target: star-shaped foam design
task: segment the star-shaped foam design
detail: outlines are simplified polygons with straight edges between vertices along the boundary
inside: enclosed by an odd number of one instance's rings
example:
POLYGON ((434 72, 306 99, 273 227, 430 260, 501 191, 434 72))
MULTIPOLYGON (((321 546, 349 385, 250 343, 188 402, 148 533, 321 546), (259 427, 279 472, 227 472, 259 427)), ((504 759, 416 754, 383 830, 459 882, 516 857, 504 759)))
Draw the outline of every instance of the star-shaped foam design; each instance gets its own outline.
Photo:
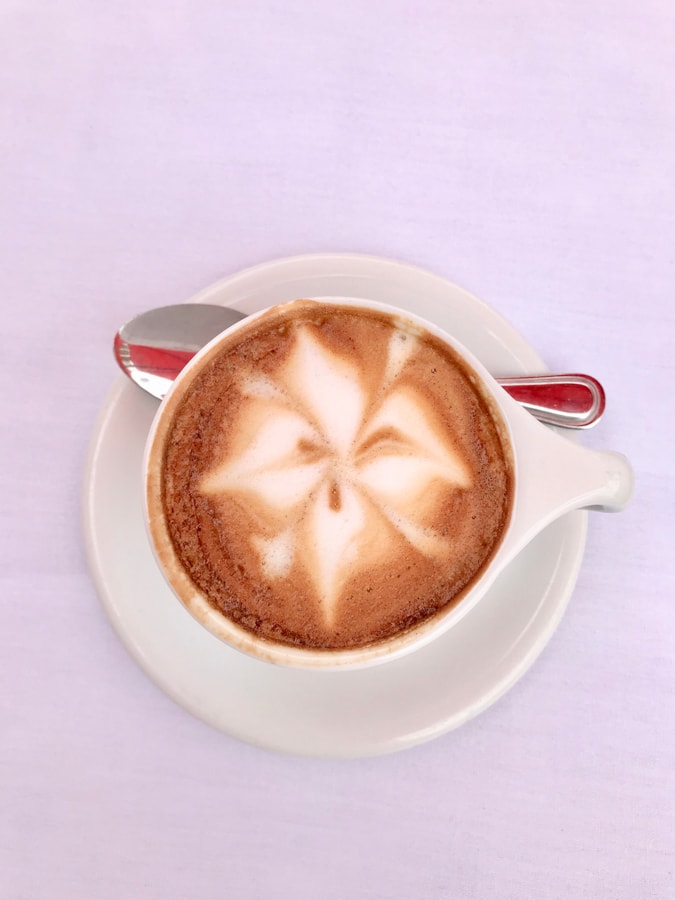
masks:
POLYGON ((356 361, 332 351, 311 328, 298 328, 291 353, 273 380, 262 377, 247 380, 243 405, 233 429, 237 435, 226 458, 204 477, 200 487, 207 495, 233 494, 253 510, 260 529, 250 537, 260 563, 260 575, 271 582, 288 577, 295 565, 304 569, 315 591, 327 628, 333 624, 341 592, 350 576, 387 559, 404 540, 427 558, 442 558, 447 549, 447 539, 426 524, 439 493, 434 487, 470 487, 470 475, 424 394, 400 376, 415 352, 416 337, 394 330, 388 346, 388 362, 376 388, 356 361))

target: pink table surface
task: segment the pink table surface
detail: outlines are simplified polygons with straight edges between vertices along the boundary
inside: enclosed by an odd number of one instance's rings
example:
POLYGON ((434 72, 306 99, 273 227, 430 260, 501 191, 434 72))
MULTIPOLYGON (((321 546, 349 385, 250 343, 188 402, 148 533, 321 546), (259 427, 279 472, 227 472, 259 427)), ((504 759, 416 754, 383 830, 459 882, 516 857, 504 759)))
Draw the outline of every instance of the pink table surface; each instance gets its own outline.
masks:
POLYGON ((0 753, 0 897, 10 900, 156 898, 440 898, 670 900, 675 897, 674 674, 673 286, 675 282, 675 7, 671 0, 436 2, 147 0, 135 2, 5 0, 0 9, 2 391, 0 753), (116 326, 144 307, 183 300, 221 276, 269 258, 332 249, 373 253, 421 264, 469 288, 511 319, 554 369, 590 370, 606 384, 610 406, 588 444, 623 450, 634 462, 638 485, 632 506, 620 516, 592 518, 585 561, 572 602, 554 639, 524 679, 492 709, 443 739, 387 757, 350 761, 320 761, 281 756, 240 743, 201 724, 163 695, 127 656, 102 611, 87 571, 78 519, 83 459, 96 413, 115 375, 109 344, 116 326))

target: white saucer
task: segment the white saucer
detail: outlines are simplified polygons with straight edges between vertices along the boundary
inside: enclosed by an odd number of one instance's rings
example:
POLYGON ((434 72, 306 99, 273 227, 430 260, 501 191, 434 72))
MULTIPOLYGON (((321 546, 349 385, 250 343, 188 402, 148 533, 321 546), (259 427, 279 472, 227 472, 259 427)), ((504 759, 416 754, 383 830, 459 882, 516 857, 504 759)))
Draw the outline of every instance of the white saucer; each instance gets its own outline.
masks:
MULTIPOLYGON (((220 730, 248 742, 279 751, 313 756, 350 757, 390 752, 431 739, 454 728, 486 709, 520 678, 543 649, 560 620, 574 586, 584 550, 587 514, 578 511, 557 521, 538 536, 508 568, 480 604, 437 641, 405 658, 362 671, 316 672, 283 669, 246 657, 207 633, 176 600, 156 566, 142 521, 141 466, 144 442, 158 403, 120 375, 103 407, 93 433, 84 485, 84 530, 90 567, 104 608, 124 644, 146 673, 181 706, 220 730)), ((476 354, 495 375, 546 371, 540 357, 500 315, 464 290, 428 272, 397 262, 351 254, 326 254, 278 260, 241 272, 207 289, 193 300, 228 305, 248 312, 297 297, 344 296, 366 297, 409 309, 443 326, 476 354)))

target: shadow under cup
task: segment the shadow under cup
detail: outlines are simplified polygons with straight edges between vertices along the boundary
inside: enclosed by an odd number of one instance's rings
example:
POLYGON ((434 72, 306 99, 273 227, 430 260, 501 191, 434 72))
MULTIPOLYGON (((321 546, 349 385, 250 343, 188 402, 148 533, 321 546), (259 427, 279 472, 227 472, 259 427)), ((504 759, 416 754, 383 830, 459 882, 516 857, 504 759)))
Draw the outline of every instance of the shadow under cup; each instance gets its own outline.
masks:
MULTIPOLYGON (((320 301, 295 301, 265 310, 237 323, 202 349, 180 375, 158 410, 147 442, 144 466, 147 528, 155 556, 171 588, 189 612, 213 634, 234 648, 265 661, 308 668, 339 669, 365 666, 394 659, 428 643, 466 615, 522 547, 554 518, 574 508, 589 507, 618 510, 628 501, 633 483, 629 465, 621 455, 586 450, 538 423, 504 392, 474 356, 439 327, 401 309, 364 300, 325 297, 320 301), (434 603, 421 603, 416 621, 403 616, 393 631, 354 646, 328 647, 275 636, 274 625, 262 636, 258 623, 278 584, 283 587, 297 617, 314 615, 314 590, 326 622, 334 614, 337 574, 347 567, 359 572, 359 590, 346 591, 359 609, 375 609, 388 599, 382 585, 394 583, 396 565, 419 567, 404 575, 407 593, 414 594, 428 572, 439 571, 437 583, 445 586, 442 559, 450 540, 424 516, 432 503, 432 487, 442 484, 449 519, 473 515, 466 505, 472 479, 452 448, 453 436, 438 442, 440 422, 453 421, 448 402, 438 390, 434 401, 445 404, 438 417, 418 414, 429 398, 414 399, 409 373, 417 363, 414 348, 423 344, 442 348, 455 362, 483 422, 498 445, 503 474, 497 526, 493 517, 481 557, 464 571, 460 558, 447 567, 462 572, 459 589, 442 597, 434 587, 434 603), (176 535, 188 534, 190 548, 208 544, 222 549, 223 571, 258 593, 254 611, 228 615, 228 606, 240 602, 225 576, 201 575, 188 561, 199 552, 178 550, 176 535), (355 367, 348 364, 355 346, 357 359, 368 359, 367 374, 360 376, 375 403, 368 427, 360 433, 358 499, 352 476, 344 471, 345 459, 352 461, 350 418, 359 401, 352 388, 355 367), (339 328, 295 327, 309 319, 385 323, 390 336, 380 364, 377 347, 357 338, 348 347, 339 328), (415 503, 402 510, 396 500, 397 480, 408 471, 418 482, 415 503), (377 558, 380 593, 368 593, 364 547, 377 558), (204 476, 192 459, 221 458, 220 432, 230 461, 204 476), (304 454, 281 475, 273 468, 285 457, 287 439, 304 454), (198 522, 190 520, 189 509, 197 504, 207 510, 198 522), (295 490, 312 499, 312 507, 295 505, 295 490), (181 471, 185 490, 175 490, 176 472, 181 471), (334 450, 331 464, 325 463, 327 442, 334 450), (394 532, 402 550, 386 543, 394 532), (332 423, 336 429, 328 442, 323 435, 332 423), (235 387, 246 370, 246 390, 235 387), (302 557, 293 541, 301 533, 302 557), (367 546, 359 536, 375 534, 367 546), (218 450, 205 452, 209 439, 218 450), (208 415, 200 398, 208 397, 208 415), (270 501, 267 486, 277 491, 270 501)), ((473 545, 483 539, 474 528, 473 545)))

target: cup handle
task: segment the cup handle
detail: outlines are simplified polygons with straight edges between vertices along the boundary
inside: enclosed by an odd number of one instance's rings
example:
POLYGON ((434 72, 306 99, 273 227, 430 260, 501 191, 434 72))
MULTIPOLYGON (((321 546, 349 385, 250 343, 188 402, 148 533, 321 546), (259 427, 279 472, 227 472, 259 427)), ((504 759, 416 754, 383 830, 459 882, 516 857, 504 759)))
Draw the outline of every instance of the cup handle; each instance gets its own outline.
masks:
POLYGON ((573 442, 539 423, 519 410, 518 415, 512 418, 515 442, 517 448, 516 475, 518 482, 508 552, 509 558, 518 551, 541 530, 560 516, 575 509, 587 509, 608 512, 618 512, 625 508, 633 493, 633 471, 626 457, 617 452, 594 450, 573 442))

